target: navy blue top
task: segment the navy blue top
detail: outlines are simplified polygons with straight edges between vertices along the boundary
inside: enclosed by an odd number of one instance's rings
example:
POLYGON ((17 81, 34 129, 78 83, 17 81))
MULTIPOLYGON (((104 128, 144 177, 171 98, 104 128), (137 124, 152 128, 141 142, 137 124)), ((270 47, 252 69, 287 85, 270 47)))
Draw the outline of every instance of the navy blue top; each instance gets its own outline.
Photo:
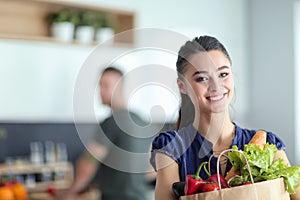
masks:
MULTIPOLYGON (((204 162, 209 160, 213 153, 213 144, 198 133, 191 123, 190 125, 181 129, 177 131, 169 131, 159 134, 154 140, 152 144, 151 156, 150 161, 156 171, 155 160, 155 153, 158 152, 162 153, 172 158, 179 165, 180 181, 185 181, 185 176, 188 174, 195 174, 199 165, 204 162)), ((235 126, 235 136, 230 147, 230 149, 233 145, 237 145, 238 148, 243 150, 245 144, 248 144, 256 132, 256 130, 243 129, 236 125, 235 126)), ((285 150, 285 146, 281 139, 277 136, 271 132, 267 132, 267 143, 275 144, 279 150, 285 150)), ((216 173, 216 166, 217 158, 213 156, 210 162, 211 175, 216 173)), ((200 175, 203 179, 207 179, 207 175, 202 168, 200 175)), ((228 160, 225 173, 229 171, 231 167, 231 164, 228 160)))

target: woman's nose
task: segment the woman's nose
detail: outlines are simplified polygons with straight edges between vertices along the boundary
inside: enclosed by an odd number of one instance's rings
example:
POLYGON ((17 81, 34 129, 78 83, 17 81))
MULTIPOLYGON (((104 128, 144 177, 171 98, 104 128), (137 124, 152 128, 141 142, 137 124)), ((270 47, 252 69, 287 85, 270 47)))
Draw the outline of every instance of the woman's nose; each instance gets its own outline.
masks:
POLYGON ((213 77, 209 79, 209 91, 212 92, 218 92, 223 90, 223 85, 221 80, 217 77, 213 77))

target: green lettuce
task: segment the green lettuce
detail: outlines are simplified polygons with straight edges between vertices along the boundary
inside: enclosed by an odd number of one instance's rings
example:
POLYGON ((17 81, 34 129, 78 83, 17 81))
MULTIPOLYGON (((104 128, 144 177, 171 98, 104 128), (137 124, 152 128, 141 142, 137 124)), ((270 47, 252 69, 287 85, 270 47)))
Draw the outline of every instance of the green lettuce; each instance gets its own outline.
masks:
MULTIPOLYGON (((281 157, 274 162, 274 158, 278 150, 274 144, 268 144, 268 143, 264 145, 263 151, 258 145, 254 144, 246 144, 243 151, 248 161, 253 178, 255 183, 257 182, 279 178, 284 178, 285 186, 286 184, 286 189, 290 194, 294 194, 297 187, 300 186, 300 166, 289 166, 285 164, 283 159, 281 157)), ((228 156, 236 171, 240 171, 242 176, 244 180, 251 181, 249 172, 247 168, 246 162, 242 154, 238 152, 233 151, 228 153, 228 156)), ((233 146, 232 149, 238 150, 238 146, 233 146)))

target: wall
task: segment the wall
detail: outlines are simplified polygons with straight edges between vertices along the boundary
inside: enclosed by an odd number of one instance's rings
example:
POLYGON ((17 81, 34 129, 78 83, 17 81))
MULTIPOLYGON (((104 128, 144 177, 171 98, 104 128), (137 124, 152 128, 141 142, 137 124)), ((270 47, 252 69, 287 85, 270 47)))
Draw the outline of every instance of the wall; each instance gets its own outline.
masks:
MULTIPOLYGON (((248 107, 249 101, 248 102, 249 93, 247 92, 249 87, 248 70, 248 56, 249 52, 248 43, 249 32, 248 27, 248 6, 246 0, 236 0, 226 1, 218 0, 214 1, 206 0, 192 0, 173 3, 175 2, 170 0, 161 1, 157 0, 147 1, 132 0, 128 1, 117 0, 113 1, 99 0, 89 0, 88 2, 92 4, 98 5, 102 4, 116 8, 127 9, 136 13, 135 27, 140 28, 160 28, 173 30, 185 35, 190 38, 205 34, 215 36, 224 43, 232 58, 233 62, 233 69, 236 76, 236 100, 233 105, 236 113, 234 116, 235 120, 246 125, 247 116, 249 111, 248 107)), ((82 0, 74 0, 72 1, 82 2, 82 0)), ((175 69, 175 59, 173 65, 175 69)))
POLYGON ((251 113, 249 123, 252 127, 261 128, 272 131, 279 135, 284 141, 287 147, 287 153, 292 163, 295 164, 296 155, 295 150, 295 82, 294 43, 293 4, 294 0, 252 0, 249 5, 250 7, 250 18, 251 30, 250 34, 251 48, 250 56, 251 84, 252 90, 250 91, 251 113))
POLYGON ((299 147, 300 139, 300 89, 300 82, 299 78, 300 70, 300 1, 295 1, 294 6, 294 29, 295 49, 295 54, 294 52, 295 60, 295 71, 294 75, 295 83, 295 129, 295 136, 296 138, 294 142, 295 143, 296 151, 296 161, 295 163, 299 164, 300 162, 300 145, 299 147))
POLYGON ((43 120, 47 121, 64 120, 71 117, 72 109, 72 93, 76 75, 85 58, 92 49, 85 47, 77 48, 71 45, 45 43, 25 41, 14 41, 1 39, 0 42, 0 50, 1 54, 0 65, 0 74, 2 74, 0 81, 0 94, 1 92, 0 108, 1 112, 0 119, 13 121, 18 120, 43 120))
MULTIPOLYGON (((0 40, 0 52, 2 56, 0 63, 0 73, 5 75, 0 81, 0 91, 3 96, 0 101, 0 120, 59 121, 69 121, 73 119, 72 104, 72 97, 74 84, 77 74, 80 69, 82 64, 93 49, 93 47, 70 46, 66 46, 59 44, 54 44, 28 41, 24 42, 9 40, 0 40)), ((180 32, 191 38, 203 34, 210 34, 219 38, 227 47, 232 57, 237 80, 237 100, 234 106, 239 114, 236 119, 242 122, 247 114, 248 108, 248 96, 247 89, 249 85, 247 76, 248 62, 247 58, 248 54, 247 41, 248 36, 247 25, 247 14, 246 1, 234 0, 229 2, 221 0, 213 1, 205 0, 199 1, 193 0, 186 2, 179 2, 175 4, 172 0, 160 1, 156 0, 152 1, 141 1, 137 0, 123 1, 119 0, 115 1, 93 0, 86 1, 80 0, 75 0, 81 2, 118 8, 131 10, 136 13, 136 20, 135 24, 137 28, 151 27, 160 28, 165 28, 180 32)), ((175 61, 169 65, 175 68, 175 61)), ((140 58, 143 59, 148 57, 146 55, 140 58)))

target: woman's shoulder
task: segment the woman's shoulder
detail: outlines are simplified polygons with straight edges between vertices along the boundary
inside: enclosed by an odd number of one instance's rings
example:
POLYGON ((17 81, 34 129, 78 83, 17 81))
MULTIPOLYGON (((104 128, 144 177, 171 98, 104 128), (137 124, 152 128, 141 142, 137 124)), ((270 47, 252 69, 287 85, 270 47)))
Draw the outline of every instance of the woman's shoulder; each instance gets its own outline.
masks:
POLYGON ((187 141, 191 141, 188 139, 192 139, 194 138, 197 131, 191 126, 187 126, 178 130, 169 130, 162 132, 156 137, 154 139, 152 144, 158 148, 161 148, 171 143, 172 143, 173 147, 175 144, 175 146, 180 145, 186 142, 187 141))
POLYGON ((151 153, 150 162, 154 169, 157 170, 156 165, 155 159, 156 153, 161 153, 167 156, 176 161, 177 161, 178 157, 174 154, 176 154, 176 146, 178 146, 179 145, 174 145, 174 138, 176 138, 177 132, 174 130, 169 130, 167 131, 161 132, 159 135, 155 137, 152 143, 151 153))
POLYGON ((178 135, 179 135, 177 131, 175 130, 168 130, 163 132, 161 132, 158 136, 157 135, 154 139, 152 143, 153 148, 161 148, 167 145, 173 141, 176 137, 178 135))
POLYGON ((241 139, 245 140, 246 144, 247 143, 250 141, 257 131, 256 129, 244 128, 237 125, 236 126, 236 133, 238 140, 242 140, 241 139))
POLYGON ((161 133, 153 140, 152 145, 150 161, 155 170, 156 168, 155 159, 155 155, 156 153, 160 153, 165 155, 169 157, 178 163, 180 163, 182 157, 188 148, 190 148, 191 143, 194 141, 195 135, 197 132, 191 125, 180 129, 178 130, 171 130, 165 131, 161 133))

